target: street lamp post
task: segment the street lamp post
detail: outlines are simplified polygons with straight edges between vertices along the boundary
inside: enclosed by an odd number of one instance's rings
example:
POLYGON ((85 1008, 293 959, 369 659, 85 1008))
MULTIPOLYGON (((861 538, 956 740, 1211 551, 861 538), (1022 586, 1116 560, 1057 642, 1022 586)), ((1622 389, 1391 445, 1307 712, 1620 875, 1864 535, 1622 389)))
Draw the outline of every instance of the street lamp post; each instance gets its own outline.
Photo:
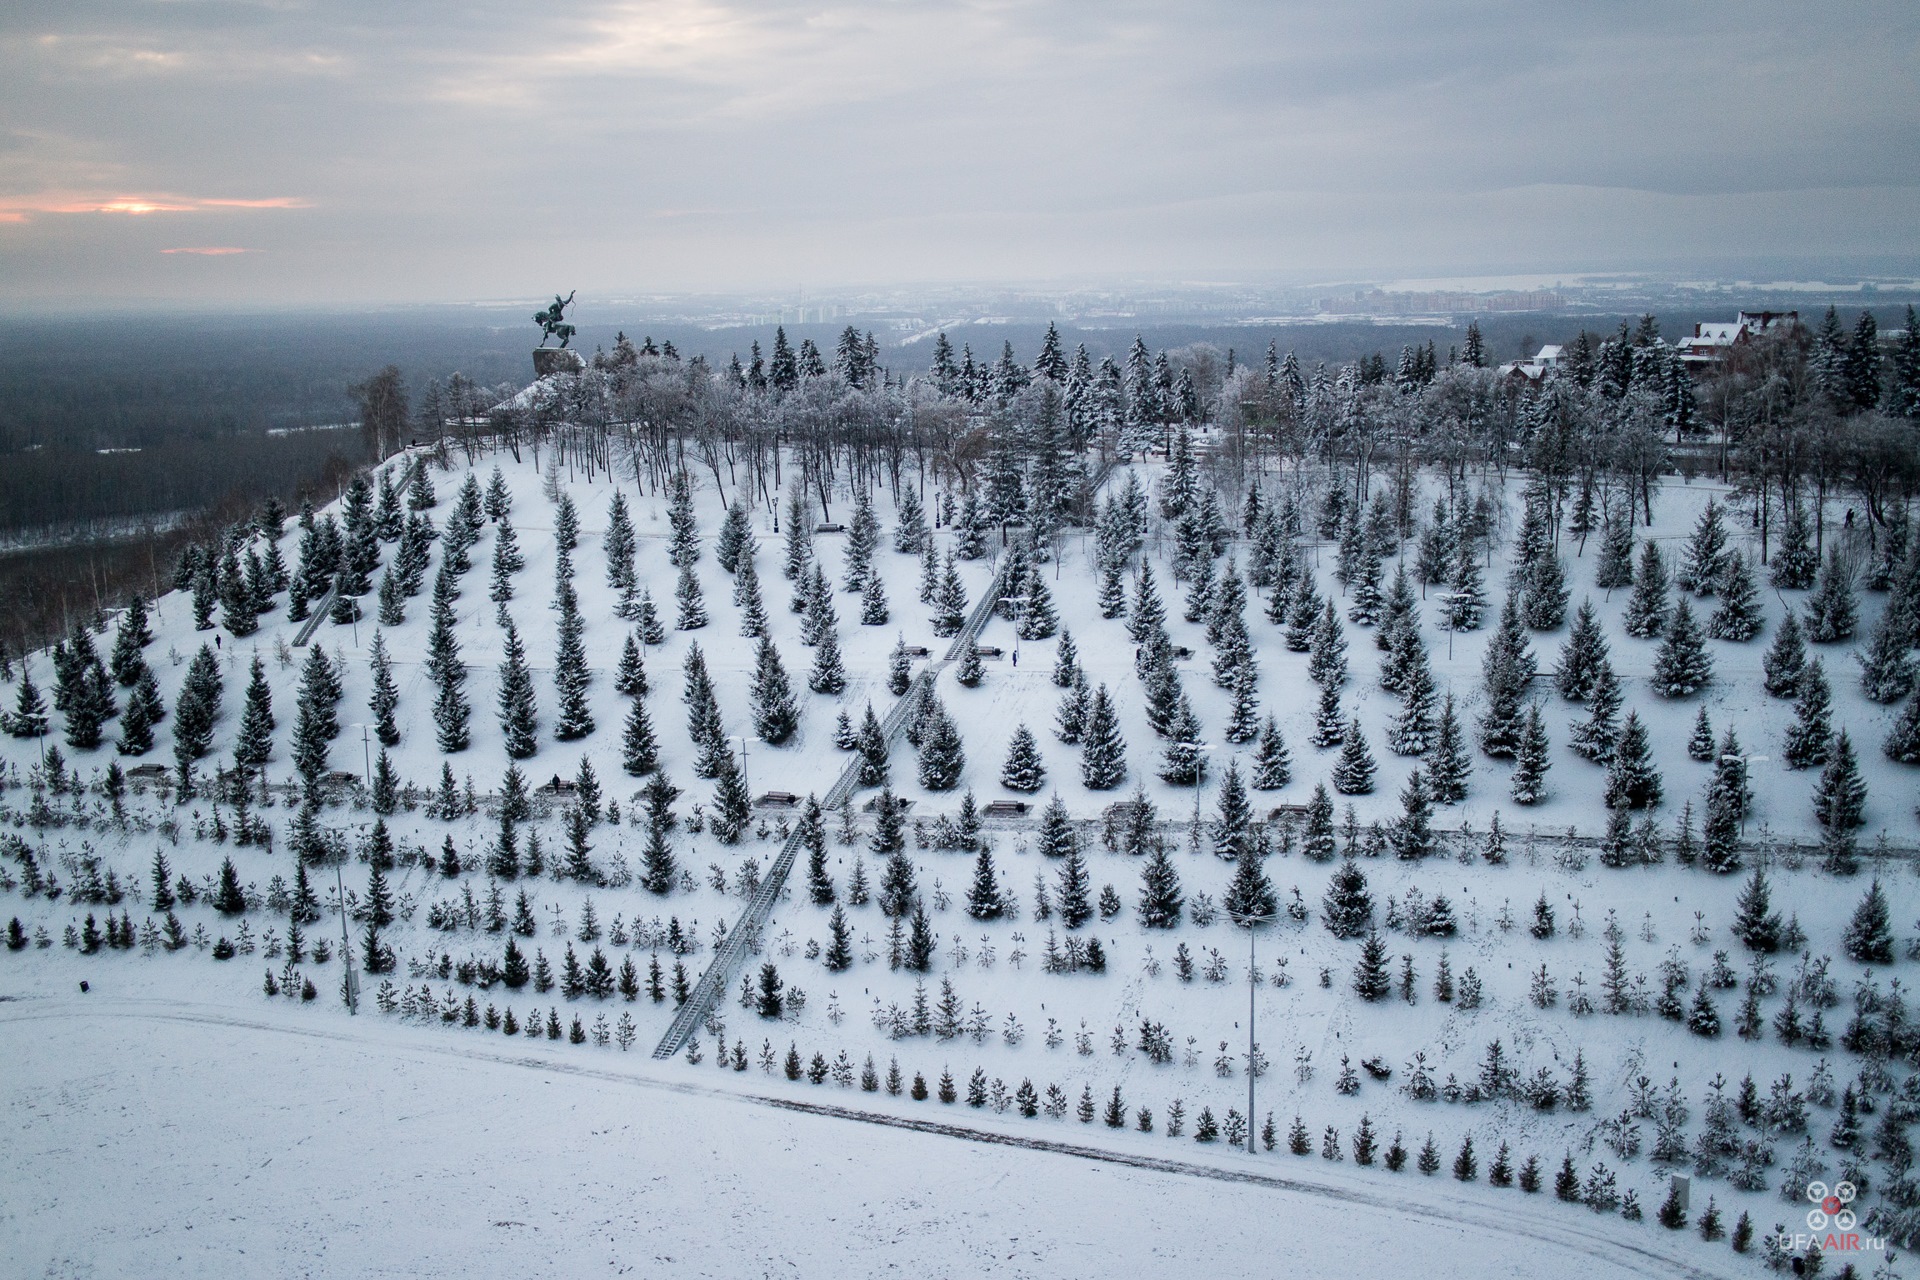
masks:
POLYGON ((741 771, 743 788, 747 791, 750 807, 751 805, 751 789, 747 766, 749 735, 735 735, 741 746, 741 771))
POLYGON ((1451 609, 1452 603, 1464 593, 1450 592, 1436 593, 1435 598, 1447 607, 1447 631, 1449 644, 1448 653, 1449 663, 1453 658, 1453 636, 1456 629, 1451 609))

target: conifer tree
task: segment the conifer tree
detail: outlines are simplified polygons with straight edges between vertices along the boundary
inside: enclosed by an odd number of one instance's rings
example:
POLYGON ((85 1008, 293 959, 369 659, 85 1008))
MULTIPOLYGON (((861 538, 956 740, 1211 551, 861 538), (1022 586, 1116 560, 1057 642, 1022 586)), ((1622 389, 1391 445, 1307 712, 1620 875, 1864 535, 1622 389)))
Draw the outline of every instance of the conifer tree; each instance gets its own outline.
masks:
POLYGON ((369 699, 369 709, 373 715, 375 734, 384 746, 398 745, 400 736, 395 715, 399 700, 398 690, 393 676, 391 663, 382 633, 377 630, 372 644, 370 665, 372 688, 369 699))
POLYGON ((674 473, 669 481, 669 521, 672 531, 669 546, 669 561, 677 567, 688 568, 698 560, 700 552, 700 540, 695 521, 690 477, 683 467, 674 473))
POLYGON ((1764 626, 1764 617, 1752 568, 1745 555, 1736 550, 1723 554, 1717 588, 1721 603, 1708 620, 1707 631, 1715 639, 1734 642, 1745 642, 1758 635, 1764 626))
POLYGON ((1309 736, 1309 743, 1316 748, 1326 750, 1339 744, 1345 733, 1346 721, 1337 686, 1321 687, 1316 713, 1314 731, 1309 736))
POLYGON ((270 756, 275 719, 273 715, 271 693, 262 659, 256 653, 252 659, 249 682, 235 753, 236 764, 245 767, 256 767, 265 763, 270 756))
POLYGON ((1091 790, 1111 790, 1126 779, 1125 743, 1120 734, 1117 717, 1106 686, 1103 682, 1096 689, 1087 713, 1083 732, 1082 781, 1091 790))
POLYGON ((536 752, 538 728, 532 677, 525 659, 524 647, 510 618, 507 625, 498 696, 498 714, 507 753, 513 759, 527 759, 536 752))
POLYGON ((1622 807, 1641 809, 1659 805, 1662 795, 1662 784, 1652 758, 1650 741, 1645 728, 1635 712, 1630 709, 1615 745, 1604 800, 1609 809, 1622 807))
POLYGON ((815 651, 815 658, 808 676, 808 686, 815 692, 830 695, 836 695, 843 691, 846 685, 846 675, 835 630, 829 628, 821 636, 815 651))
POLYGON ((1538 669, 1522 626, 1516 595, 1510 592, 1503 610, 1500 625, 1483 657, 1483 682, 1486 693, 1486 708, 1479 721, 1478 734, 1481 750, 1492 757, 1508 757, 1516 754, 1528 688, 1538 669))
POLYGON ((861 758, 857 784, 862 787, 882 786, 887 782, 889 774, 889 757, 887 740, 872 706, 868 703, 860 726, 857 750, 861 758))
POLYGON ((1064 804, 1056 792, 1043 812, 1036 836, 1036 850, 1042 856, 1049 859, 1063 858, 1078 849, 1078 839, 1064 804))
POLYGON ((1075 678, 1080 672, 1076 646, 1070 631, 1062 629, 1056 652, 1056 660, 1051 679, 1055 685, 1062 688, 1072 687, 1075 682, 1075 678))
POLYGON ((1321 689, 1337 688, 1345 683, 1348 673, 1346 657, 1347 646, 1337 614, 1330 599, 1326 604, 1314 631, 1310 649, 1309 676, 1321 689))
POLYGON ((1894 958, 1889 902, 1880 882, 1876 877, 1856 908, 1843 935, 1843 949, 1849 958, 1860 964, 1893 964, 1894 958))
POLYGON ((1303 839, 1303 852, 1311 861, 1322 862, 1330 860, 1336 853, 1332 800, 1323 783, 1316 783, 1308 808, 1308 814, 1303 839))
POLYGON ((642 645, 657 645, 665 642, 666 635, 664 627, 660 620, 648 590, 643 589, 634 615, 642 645))
POLYGON ((1350 720, 1342 740, 1341 753, 1332 770, 1331 779, 1336 790, 1347 795, 1370 794, 1374 787, 1376 765, 1357 717, 1350 720))
POLYGON ((681 567, 676 586, 676 600, 679 611, 675 626, 679 630, 695 630, 708 626, 709 619, 704 607, 702 590, 697 576, 690 563, 681 567))
POLYGON ((12 737, 26 738, 42 736, 47 732, 47 719, 46 704, 23 661, 21 680, 16 692, 15 708, 6 718, 6 730, 12 737))
POLYGON ((779 745, 791 737, 798 724, 798 713, 792 689, 777 649, 770 638, 763 634, 760 638, 751 693, 752 711, 756 734, 770 745, 779 745))
POLYGON ((1779 589, 1805 589, 1813 585, 1819 566, 1819 558, 1813 544, 1813 532, 1798 492, 1794 491, 1788 496, 1783 514, 1781 542, 1773 557, 1770 573, 1770 584, 1779 589))
MULTIPOLYGON (((153 727, 164 714, 164 706, 152 670, 142 670, 120 718, 119 754, 138 757, 152 748, 153 727)), ((15 713, 4 718, 8 732, 20 738, 43 735, 47 726, 44 709, 34 710, 38 705, 38 694, 23 669, 22 683, 15 713)))
POLYGON ((1698 762, 1711 762, 1715 756, 1715 738, 1707 710, 1704 703, 1699 710, 1694 727, 1687 744, 1688 757, 1698 762))
POLYGON ((1445 628, 1456 632, 1478 630, 1481 625, 1486 604, 1484 580, 1472 539, 1462 538, 1459 543, 1450 582, 1450 589, 1443 603, 1441 614, 1442 623, 1445 628))
POLYGON ((934 698, 928 706, 927 723, 919 756, 918 775, 921 785, 932 791, 950 790, 957 785, 965 764, 964 747, 957 727, 938 699, 934 698))
POLYGON ((1596 671, 1587 696, 1588 713, 1585 719, 1573 726, 1569 736, 1569 744, 1575 752, 1596 763, 1607 764, 1611 762, 1619 733, 1618 714, 1623 702, 1623 696, 1610 662, 1604 660, 1596 671))
POLYGON ((719 759, 710 828, 721 843, 731 845, 739 842, 750 820, 751 802, 743 774, 730 748, 723 746, 719 759))
POLYGON ((656 773, 643 791, 646 816, 647 840, 643 851, 642 886, 658 897, 669 893, 677 876, 677 867, 668 837, 676 823, 671 807, 679 792, 663 774, 656 773))
POLYGON ((1147 928, 1171 929, 1179 924, 1185 899, 1178 874, 1163 843, 1156 842, 1148 854, 1146 863, 1143 867, 1139 910, 1142 923, 1147 928))
POLYGON ((644 699, 636 698, 630 706, 623 731, 623 751, 622 766, 628 774, 638 777, 653 771, 658 764, 658 747, 644 699))
POLYGON ((1795 707, 1795 722, 1787 731, 1783 745, 1783 757, 1788 766, 1795 769, 1805 769, 1826 762, 1833 733, 1831 719, 1831 696, 1822 661, 1816 656, 1804 666, 1799 677, 1795 707))
POLYGON ((1677 603, 1656 656, 1652 681, 1654 689, 1664 697, 1674 698, 1691 696, 1712 681, 1712 662, 1687 600, 1683 597, 1677 603))
POLYGON ((626 638, 614 681, 615 690, 630 697, 644 697, 649 690, 641 649, 634 635, 629 634, 626 638))
POLYGON ((1555 674, 1556 686, 1562 697, 1570 701, 1584 701, 1589 697, 1601 666, 1609 661, 1608 646, 1591 600, 1586 598, 1576 613, 1568 640, 1562 648, 1555 674))
POLYGON ((1269 714, 1263 722, 1255 752, 1250 784, 1254 790, 1274 790, 1286 786, 1291 779, 1292 759, 1275 717, 1269 714))
POLYGON ((1023 722, 1016 729, 1010 743, 1006 760, 1000 775, 1002 785, 1011 790, 1029 794, 1038 791, 1044 783, 1046 772, 1034 736, 1023 722))
POLYGON ((1814 812, 1821 826, 1833 832, 1847 832, 1864 825, 1864 807, 1867 791, 1865 782, 1860 773, 1848 732, 1843 727, 1833 738, 1830 752, 1814 794, 1814 812))
MULTIPOLYGON (((1883 744, 1883 752, 1888 759, 1905 764, 1920 763, 1920 696, 1908 699, 1883 744)), ((123 715, 123 734, 126 717, 123 715)))
POLYGON ((1230 919, 1243 928, 1251 928, 1264 921, 1277 917, 1277 903, 1272 884, 1261 866, 1261 856, 1253 840, 1241 840, 1235 854, 1235 870, 1222 904, 1230 919))
POLYGON ((1388 965, 1388 951, 1385 943, 1376 932, 1369 932, 1354 971, 1353 989, 1364 1000, 1372 1004, 1386 998, 1392 988, 1388 965))
POLYGON ((1829 552, 1820 572, 1818 582, 1806 605, 1806 635, 1814 643, 1834 643, 1851 639, 1857 627, 1858 607, 1855 595, 1852 568, 1841 556, 1837 543, 1829 552))
POLYGON ((739 630, 742 635, 751 638, 769 634, 769 623, 762 597, 755 562, 750 544, 741 554, 735 580, 734 601, 741 611, 739 630))
POLYGON ((1511 780, 1510 794, 1516 803, 1524 805, 1539 803, 1546 796, 1545 775, 1551 764, 1548 738, 1538 704, 1531 704, 1523 723, 1516 755, 1516 767, 1511 780))
POLYGON ((1424 756, 1433 744, 1437 729, 1435 718, 1436 691, 1430 670, 1422 651, 1416 660, 1408 664, 1401 690, 1401 709, 1392 720, 1388 735, 1388 747, 1396 754, 1406 756, 1424 756))
POLYGON ((1710 498, 1697 520, 1676 578, 1679 589, 1704 596, 1713 594, 1720 577, 1722 557, 1726 554, 1727 534, 1720 505, 1710 498))
POLYGON ((1644 545, 1634 577, 1632 589, 1624 614, 1623 625, 1629 635, 1644 639, 1658 637, 1666 628, 1669 606, 1668 580, 1664 562, 1656 543, 1650 540, 1644 545))
POLYGON ((1862 668, 1861 687, 1863 694, 1874 703, 1887 704, 1897 701, 1913 689, 1917 677, 1911 652, 1912 636, 1896 602, 1891 601, 1874 630, 1867 652, 1857 655, 1862 668))

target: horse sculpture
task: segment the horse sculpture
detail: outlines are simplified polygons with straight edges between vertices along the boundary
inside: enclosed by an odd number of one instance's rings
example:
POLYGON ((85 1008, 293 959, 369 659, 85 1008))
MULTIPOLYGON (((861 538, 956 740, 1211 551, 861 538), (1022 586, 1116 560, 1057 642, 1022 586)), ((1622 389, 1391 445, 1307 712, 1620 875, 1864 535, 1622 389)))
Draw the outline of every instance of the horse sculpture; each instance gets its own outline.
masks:
POLYGON ((563 322, 564 309, 574 301, 574 292, 570 292, 563 301, 556 293, 553 305, 534 314, 533 321, 543 327, 543 335, 540 345, 544 347, 548 338, 559 337, 559 348, 567 348, 571 338, 577 331, 576 326, 563 322))

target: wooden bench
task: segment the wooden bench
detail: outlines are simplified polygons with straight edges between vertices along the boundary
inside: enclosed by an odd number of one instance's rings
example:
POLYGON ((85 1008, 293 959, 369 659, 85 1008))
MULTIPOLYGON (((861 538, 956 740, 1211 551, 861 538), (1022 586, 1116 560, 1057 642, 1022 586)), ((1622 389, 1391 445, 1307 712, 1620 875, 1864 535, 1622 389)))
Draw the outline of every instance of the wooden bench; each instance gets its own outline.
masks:
POLYGON ((570 780, 564 779, 556 775, 548 782, 543 784, 537 789, 539 793, 557 795, 574 793, 577 789, 576 784, 570 780))
POLYGON ((902 647, 902 653, 911 658, 926 658, 930 656, 930 651, 928 647, 920 645, 907 645, 902 647))
POLYGON ((1275 821, 1285 818, 1304 818, 1310 814, 1310 806, 1295 804, 1287 804, 1272 808, 1269 815, 1269 821, 1275 821))
POLYGON ((790 792, 779 791, 767 791, 755 802, 759 807, 782 808, 790 808, 798 806, 802 797, 790 792))
POLYGON ((973 650, 982 658, 990 658, 997 659, 1004 656, 1004 652, 999 646, 975 645, 973 650))
POLYGON ((1171 652, 1175 659, 1191 659, 1194 655, 1194 650, 1187 646, 1173 645, 1171 648, 1171 652))
POLYGON ((1027 802, 1011 800, 998 800, 987 803, 982 812, 986 817, 1017 817, 1025 815, 1031 809, 1027 802))
POLYGON ((172 771, 167 765, 154 763, 149 763, 134 766, 124 771, 129 780, 157 780, 167 777, 172 771))
POLYGON ((820 523, 816 525, 815 532, 820 534, 845 533, 846 526, 839 523, 820 523))
MULTIPOLYGON (((897 812, 904 813, 911 808, 914 803, 913 799, 895 797, 894 803, 897 812)), ((862 807, 862 812, 878 812, 880 796, 873 796, 862 807)))

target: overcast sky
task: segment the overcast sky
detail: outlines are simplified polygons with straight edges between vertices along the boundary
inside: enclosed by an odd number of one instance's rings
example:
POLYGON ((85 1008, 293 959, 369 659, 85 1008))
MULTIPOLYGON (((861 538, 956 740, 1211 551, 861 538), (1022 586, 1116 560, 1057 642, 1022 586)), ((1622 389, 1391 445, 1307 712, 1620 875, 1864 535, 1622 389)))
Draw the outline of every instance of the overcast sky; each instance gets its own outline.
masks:
POLYGON ((1920 4, 1599 0, 1178 3, 870 0, 803 4, 706 0, 261 0, 64 0, 0 6, 0 298, 246 300, 261 303, 452 300, 530 296, 560 288, 595 294, 1140 274, 1215 279, 1269 271, 1342 278, 1473 271, 1654 268, 1761 255, 1914 255, 1920 244, 1920 4))

